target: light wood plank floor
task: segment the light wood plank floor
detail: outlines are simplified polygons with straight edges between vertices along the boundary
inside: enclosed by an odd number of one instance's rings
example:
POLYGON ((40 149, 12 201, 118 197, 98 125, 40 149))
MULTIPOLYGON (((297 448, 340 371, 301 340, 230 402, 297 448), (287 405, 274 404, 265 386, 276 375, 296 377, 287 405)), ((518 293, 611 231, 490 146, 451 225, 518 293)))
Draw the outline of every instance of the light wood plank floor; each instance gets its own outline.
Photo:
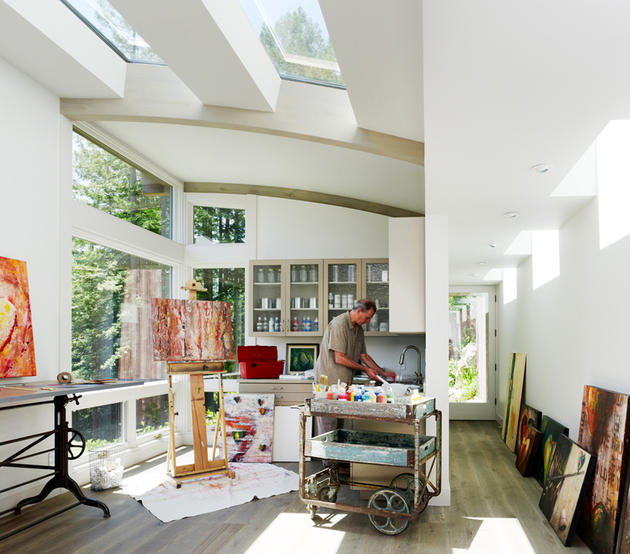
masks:
MULTIPOLYGON (((494 422, 450 422, 452 506, 448 507, 429 507, 403 534, 393 537, 383 536, 376 532, 365 515, 323 512, 321 521, 314 523, 295 493, 259 500, 217 512, 164 524, 130 497, 111 491, 89 494, 107 502, 113 517, 104 520, 101 510, 80 506, 0 543, 0 552, 129 553, 221 553, 302 552, 379 553, 401 552, 442 553, 479 552, 485 553, 550 553, 566 551, 538 508, 540 487, 533 478, 523 479, 514 467, 514 457, 501 441, 494 422)), ((27 510, 18 518, 9 517, 1 520, 0 534, 70 503, 69 495, 63 494, 27 510)), ((577 537, 570 552, 590 552, 577 537)))

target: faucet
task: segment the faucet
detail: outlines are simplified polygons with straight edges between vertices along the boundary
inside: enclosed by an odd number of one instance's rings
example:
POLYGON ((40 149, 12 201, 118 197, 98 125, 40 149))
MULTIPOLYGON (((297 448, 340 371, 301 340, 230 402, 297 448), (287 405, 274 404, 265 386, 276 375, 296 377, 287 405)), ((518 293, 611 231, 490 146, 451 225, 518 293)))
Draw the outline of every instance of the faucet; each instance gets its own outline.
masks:
POLYGON ((408 345, 404 347, 404 348, 400 356, 399 361, 399 365, 403 366, 405 359, 405 355, 408 350, 415 350, 417 353, 417 385, 419 386, 421 391, 423 391, 423 385, 421 369, 421 353, 419 349, 414 345, 408 345))

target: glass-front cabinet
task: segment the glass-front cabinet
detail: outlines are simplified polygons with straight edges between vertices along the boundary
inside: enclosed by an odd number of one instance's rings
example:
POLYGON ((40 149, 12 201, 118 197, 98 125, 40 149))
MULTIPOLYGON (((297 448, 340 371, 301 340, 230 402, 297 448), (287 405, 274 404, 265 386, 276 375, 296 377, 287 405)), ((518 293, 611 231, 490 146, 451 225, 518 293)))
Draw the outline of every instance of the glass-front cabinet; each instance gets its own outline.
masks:
POLYGON ((389 333, 389 265, 387 259, 365 259, 361 261, 364 279, 363 284, 363 297, 368 298, 374 301, 377 308, 377 312, 368 325, 364 327, 367 335, 380 335, 385 333, 389 333))
POLYGON ((362 289, 361 282, 362 269, 361 260, 355 259, 346 259, 344 260, 336 259, 334 260, 325 260, 324 265, 324 271, 326 278, 324 293, 325 311, 324 309, 326 323, 330 323, 335 317, 353 308, 354 302, 360 298, 362 289))
POLYGON ((303 260, 269 261, 259 260, 250 263, 250 290, 251 336, 322 336, 322 305, 321 301, 323 289, 322 272, 323 264, 322 260, 303 260))

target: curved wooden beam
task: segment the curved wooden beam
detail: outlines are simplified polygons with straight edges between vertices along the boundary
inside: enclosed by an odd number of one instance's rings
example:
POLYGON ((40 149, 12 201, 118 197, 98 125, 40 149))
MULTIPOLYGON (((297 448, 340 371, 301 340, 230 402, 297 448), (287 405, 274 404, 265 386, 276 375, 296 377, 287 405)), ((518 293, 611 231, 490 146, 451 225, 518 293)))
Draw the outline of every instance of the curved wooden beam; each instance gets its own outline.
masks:
POLYGON ((392 217, 412 217, 423 216, 425 214, 379 203, 342 196, 299 189, 258 185, 229 183, 205 182, 184 182, 184 192, 193 193, 214 193, 247 194, 304 201, 349 208, 392 217))

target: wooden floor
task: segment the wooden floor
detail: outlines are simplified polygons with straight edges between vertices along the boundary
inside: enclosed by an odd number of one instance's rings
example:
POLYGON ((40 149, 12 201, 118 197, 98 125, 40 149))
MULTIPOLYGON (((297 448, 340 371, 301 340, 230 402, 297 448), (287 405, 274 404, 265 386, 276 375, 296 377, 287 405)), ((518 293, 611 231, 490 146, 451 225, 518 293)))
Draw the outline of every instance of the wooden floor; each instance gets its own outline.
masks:
MULTIPOLYGON (((539 510, 540 487, 533 478, 522 478, 514 466, 514 457, 501 441, 495 424, 491 422, 450 422, 452 504, 449 508, 430 507, 400 535, 391 538, 376 532, 364 514, 323 513, 321 521, 314 524, 295 492, 245 504, 217 512, 164 524, 130 497, 114 491, 89 494, 108 503, 112 513, 111 519, 104 519, 100 510, 82 505, 0 543, 0 552, 129 553, 185 553, 298 552, 385 553, 393 552, 450 553, 471 552, 490 553, 533 552, 540 553, 567 552, 539 510)), ((70 503, 69 495, 61 495, 25 511, 18 519, 11 516, 1 521, 0 534, 70 503)), ((570 552, 590 552, 577 537, 570 552)))

